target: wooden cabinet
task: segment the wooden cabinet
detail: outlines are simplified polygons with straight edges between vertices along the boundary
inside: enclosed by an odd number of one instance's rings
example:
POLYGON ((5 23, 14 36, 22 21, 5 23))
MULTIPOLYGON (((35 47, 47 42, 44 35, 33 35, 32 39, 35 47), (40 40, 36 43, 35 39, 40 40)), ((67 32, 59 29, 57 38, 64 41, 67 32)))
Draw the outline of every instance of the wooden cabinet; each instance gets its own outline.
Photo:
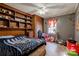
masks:
POLYGON ((35 15, 33 15, 33 27, 34 35, 36 38, 38 34, 38 30, 41 30, 43 33, 44 28, 43 25, 44 27, 43 22, 43 18, 39 16, 35 15))

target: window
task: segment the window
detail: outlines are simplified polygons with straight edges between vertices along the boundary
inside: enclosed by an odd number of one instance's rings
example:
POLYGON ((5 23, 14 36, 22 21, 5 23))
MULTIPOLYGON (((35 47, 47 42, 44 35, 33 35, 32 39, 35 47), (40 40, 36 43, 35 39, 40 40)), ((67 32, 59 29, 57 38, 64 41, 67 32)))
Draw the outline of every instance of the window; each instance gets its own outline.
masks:
POLYGON ((54 35, 56 32, 56 30, 57 20, 54 18, 50 19, 48 21, 48 33, 51 34, 53 33, 54 35))

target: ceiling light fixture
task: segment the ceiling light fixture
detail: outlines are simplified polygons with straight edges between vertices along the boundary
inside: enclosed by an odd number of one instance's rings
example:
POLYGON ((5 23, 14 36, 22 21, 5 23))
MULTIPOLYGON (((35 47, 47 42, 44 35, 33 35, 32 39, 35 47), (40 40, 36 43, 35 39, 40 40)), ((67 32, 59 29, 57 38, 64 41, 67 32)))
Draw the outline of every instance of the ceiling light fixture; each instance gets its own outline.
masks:
POLYGON ((46 7, 44 7, 36 12, 40 13, 38 14, 45 14, 48 10, 47 11, 46 7))

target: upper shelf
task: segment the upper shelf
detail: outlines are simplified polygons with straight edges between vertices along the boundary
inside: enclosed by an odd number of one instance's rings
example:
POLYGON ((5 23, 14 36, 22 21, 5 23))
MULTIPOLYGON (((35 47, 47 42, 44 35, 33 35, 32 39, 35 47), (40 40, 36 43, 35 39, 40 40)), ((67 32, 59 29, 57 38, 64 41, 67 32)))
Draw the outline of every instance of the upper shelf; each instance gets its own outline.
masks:
POLYGON ((16 16, 14 17, 26 20, 26 18, 18 17, 20 16, 16 16))
POLYGON ((21 30, 25 30, 27 28, 17 28, 5 27, 0 27, 1 31, 3 28, 4 30, 8 29, 11 30, 9 29, 14 30, 19 30, 17 29, 21 30))
POLYGON ((13 15, 11 15, 6 13, 0 12, 0 14, 7 15, 13 17, 15 16, 13 15))
POLYGON ((0 18, 0 20, 4 20, 9 21, 9 20, 13 22, 25 23, 27 22, 23 22, 14 20, 2 18, 0 18))

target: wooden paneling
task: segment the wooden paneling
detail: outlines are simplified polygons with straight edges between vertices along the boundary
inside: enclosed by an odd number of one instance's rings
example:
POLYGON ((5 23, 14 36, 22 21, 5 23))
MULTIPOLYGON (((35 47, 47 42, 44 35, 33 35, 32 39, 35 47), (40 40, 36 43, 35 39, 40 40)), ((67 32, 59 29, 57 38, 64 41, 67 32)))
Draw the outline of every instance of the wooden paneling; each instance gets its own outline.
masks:
POLYGON ((0 36, 12 35, 14 36, 19 35, 24 35, 25 34, 24 30, 3 30, 1 31, 0 32, 0 36))
POLYGON ((42 17, 42 32, 44 32, 44 19, 42 17))
POLYGON ((37 35, 39 29, 40 30, 43 32, 43 24, 44 26, 43 22, 43 18, 39 16, 35 15, 33 15, 33 30, 36 38, 38 34, 37 35))

